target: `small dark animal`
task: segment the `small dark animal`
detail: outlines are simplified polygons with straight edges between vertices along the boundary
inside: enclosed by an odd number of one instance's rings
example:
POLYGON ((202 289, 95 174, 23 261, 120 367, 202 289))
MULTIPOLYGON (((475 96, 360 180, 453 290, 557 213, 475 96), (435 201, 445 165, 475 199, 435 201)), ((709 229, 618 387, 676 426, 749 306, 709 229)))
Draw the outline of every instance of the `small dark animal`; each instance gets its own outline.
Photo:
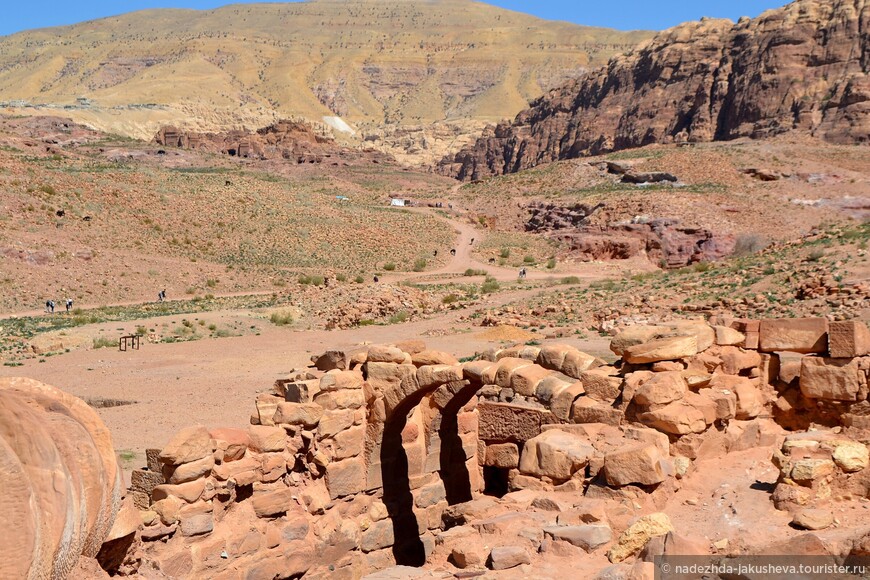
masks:
POLYGON ((56 211, 56 216, 59 217, 64 217, 65 215, 65 210, 61 209, 56 211))

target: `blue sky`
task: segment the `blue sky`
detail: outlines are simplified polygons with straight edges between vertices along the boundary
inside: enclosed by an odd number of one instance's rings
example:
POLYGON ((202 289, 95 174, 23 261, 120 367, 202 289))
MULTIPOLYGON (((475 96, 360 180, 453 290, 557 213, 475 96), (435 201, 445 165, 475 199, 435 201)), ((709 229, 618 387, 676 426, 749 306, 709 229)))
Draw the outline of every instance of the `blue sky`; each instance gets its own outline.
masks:
MULTIPOLYGON (((735 20, 741 15, 756 16, 767 9, 784 5, 786 0, 617 0, 599 1, 577 0, 492 0, 487 3, 549 19, 564 20, 587 25, 610 27, 624 30, 637 29, 663 29, 687 20, 696 20, 702 16, 725 17, 735 20)), ((203 0, 84 0, 26 0, 5 2, 0 19, 0 36, 27 29, 68 24, 149 8, 184 8, 207 9, 236 2, 227 2, 203 0)))

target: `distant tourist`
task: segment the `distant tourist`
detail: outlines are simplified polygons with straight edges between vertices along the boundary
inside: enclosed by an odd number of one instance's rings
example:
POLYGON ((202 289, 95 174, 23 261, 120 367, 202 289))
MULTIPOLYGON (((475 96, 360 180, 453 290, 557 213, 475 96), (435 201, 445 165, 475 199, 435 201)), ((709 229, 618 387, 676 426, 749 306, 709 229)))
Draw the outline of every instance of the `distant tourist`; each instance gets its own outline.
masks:
POLYGON ((166 297, 166 290, 164 289, 158 293, 158 301, 160 302, 164 302, 166 297))
POLYGON ((373 279, 374 282, 377 283, 379 282, 379 280, 378 276, 374 276, 373 279))
POLYGON ((52 304, 51 300, 47 300, 45 304, 45 309, 46 313, 50 313, 52 311, 51 308, 51 304, 52 304))
POLYGON ((474 241, 474 238, 471 238, 470 245, 473 245, 474 241))
POLYGON ((455 256, 456 255, 456 251, 455 249, 451 249, 450 252, 451 256, 455 256))
POLYGON ((70 312, 73 306, 73 300, 69 298, 67 298, 65 302, 66 312, 70 312))
POLYGON ((438 253, 438 250, 435 250, 434 253, 434 257, 437 257, 438 253))

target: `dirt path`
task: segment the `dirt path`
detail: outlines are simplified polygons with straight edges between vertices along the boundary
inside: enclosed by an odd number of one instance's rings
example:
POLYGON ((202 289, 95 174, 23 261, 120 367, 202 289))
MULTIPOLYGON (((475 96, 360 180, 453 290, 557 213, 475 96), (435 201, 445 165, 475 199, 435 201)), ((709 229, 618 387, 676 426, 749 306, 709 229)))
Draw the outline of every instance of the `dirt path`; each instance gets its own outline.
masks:
MULTIPOLYGON (((527 300, 547 290, 543 288, 523 288, 488 296, 482 303, 427 319, 397 325, 360 327, 343 330, 295 330, 275 326, 251 311, 223 311, 198 314, 195 319, 222 324, 242 320, 246 328, 256 325, 258 334, 223 338, 206 338, 191 342, 143 344, 141 350, 121 352, 113 348, 78 350, 38 361, 30 358, 20 367, 0 367, 0 376, 24 376, 46 382, 85 399, 112 399, 132 402, 126 405, 97 409, 112 432, 116 450, 132 450, 140 459, 145 448, 162 446, 174 432, 185 426, 196 424, 242 427, 248 423, 257 393, 269 391, 276 378, 284 378, 294 369, 310 365, 310 357, 329 348, 371 343, 387 343, 410 338, 422 338, 432 348, 449 352, 458 357, 468 356, 502 343, 492 337, 491 329, 483 329, 462 318, 479 309, 493 308, 518 300, 527 300)), ((599 356, 607 354, 607 340, 596 336, 587 340, 573 337, 557 339, 599 356)), ((117 333, 134 329, 137 321, 94 325, 88 329, 117 333)), ((148 326, 179 325, 184 315, 149 318, 148 326)), ((539 334, 535 340, 546 342, 539 334)))
MULTIPOLYGON (((427 284, 443 282, 461 275, 469 269, 486 271, 488 275, 500 281, 512 281, 518 279, 520 269, 503 267, 492 263, 485 263, 474 258, 473 249, 483 243, 487 236, 486 230, 479 229, 461 218, 462 210, 455 207, 451 210, 458 215, 452 219, 427 208, 409 208, 412 212, 424 214, 446 222, 453 228, 457 235, 453 248, 456 252, 447 264, 437 269, 417 274, 400 274, 385 276, 384 280, 395 281, 406 281, 427 284)), ((531 281, 558 280, 572 275, 585 280, 594 280, 614 276, 617 269, 613 264, 585 263, 581 266, 577 265, 564 269, 555 274, 527 268, 526 279, 531 281)))

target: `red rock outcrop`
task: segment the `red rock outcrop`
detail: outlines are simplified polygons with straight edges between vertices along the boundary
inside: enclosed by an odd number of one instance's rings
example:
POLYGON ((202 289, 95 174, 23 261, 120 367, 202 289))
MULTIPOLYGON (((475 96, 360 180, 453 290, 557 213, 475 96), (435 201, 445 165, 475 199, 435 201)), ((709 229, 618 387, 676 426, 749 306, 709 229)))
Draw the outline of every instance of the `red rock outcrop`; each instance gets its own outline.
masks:
POLYGON ((756 19, 742 19, 736 24, 722 19, 704 19, 670 28, 627 54, 537 99, 511 123, 503 123, 488 131, 472 146, 442 161, 438 171, 464 180, 515 172, 548 162, 657 143, 714 141, 745 137, 760 138, 796 129, 834 143, 868 143, 870 132, 870 6, 860 0, 798 0, 780 9, 767 11, 756 19))
POLYGON ((374 152, 363 152, 341 147, 330 137, 317 133, 311 125, 299 121, 283 120, 269 126, 259 129, 255 132, 236 130, 218 134, 212 133, 199 133, 169 126, 161 128, 153 139, 155 143, 163 146, 202 150, 245 158, 262 159, 284 159, 300 164, 327 162, 334 157, 353 158, 364 156, 387 159, 385 155, 374 152))
POLYGON ((47 385, 25 378, 0 378, 0 486, 3 490, 0 501, 4 524, 0 532, 0 577, 25 579, 66 578, 75 567, 80 556, 95 557, 112 529, 120 503, 122 483, 109 432, 95 411, 79 399, 47 385))

